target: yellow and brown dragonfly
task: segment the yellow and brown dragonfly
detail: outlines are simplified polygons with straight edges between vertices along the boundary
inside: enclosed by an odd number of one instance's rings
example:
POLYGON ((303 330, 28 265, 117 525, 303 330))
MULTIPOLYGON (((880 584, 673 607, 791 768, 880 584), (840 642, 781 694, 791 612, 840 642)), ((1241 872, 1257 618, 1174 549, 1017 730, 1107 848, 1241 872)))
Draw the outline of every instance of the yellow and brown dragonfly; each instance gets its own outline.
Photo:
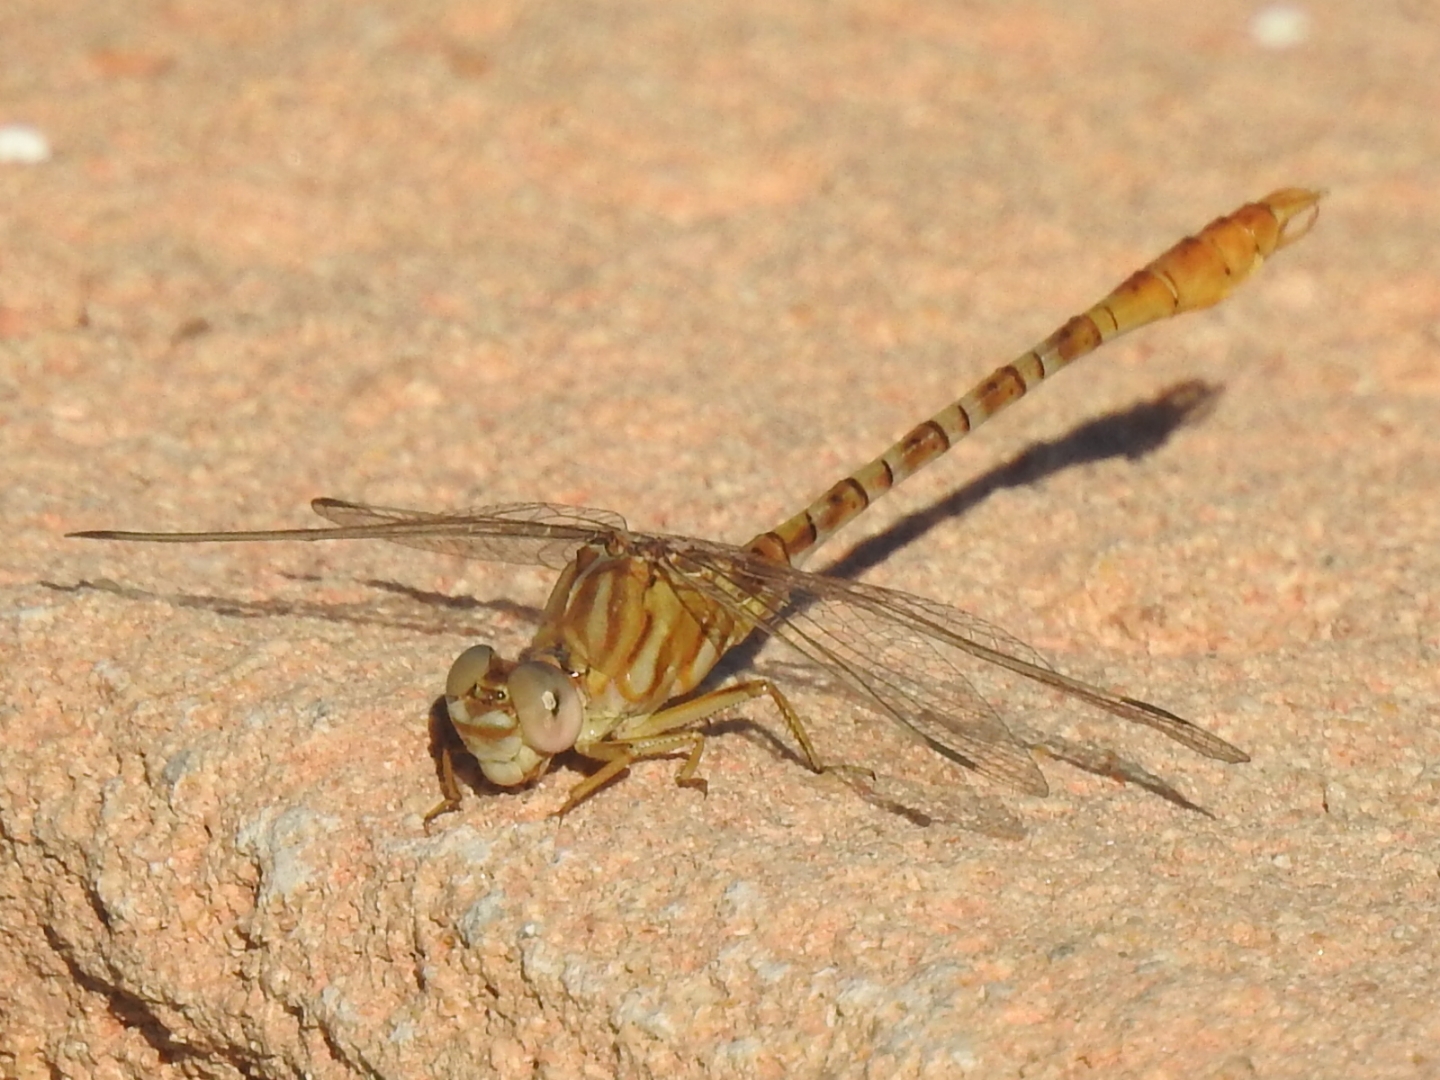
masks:
MULTIPOLYGON (((532 643, 512 662, 484 644, 465 649, 450 669, 445 692, 449 722, 488 780, 502 786, 526 785, 544 774, 555 756, 572 749, 600 766, 571 788, 563 813, 641 760, 683 754, 676 781, 698 787, 706 719, 752 697, 768 696, 784 719, 808 766, 819 773, 829 768, 796 709, 768 678, 748 678, 707 690, 702 685, 725 653, 754 633, 774 636, 942 756, 1014 791, 1043 796, 1048 786, 1034 756, 1048 747, 1020 738, 965 674, 967 664, 992 665, 1159 733, 1210 759, 1243 763, 1247 756, 1229 742, 1158 706, 1068 677, 1012 636, 953 607, 903 592, 800 570, 810 553, 896 485, 944 454, 968 433, 1062 368, 1124 332, 1222 300, 1277 250, 1303 236, 1315 220, 1320 193, 1284 188, 1228 214, 1181 241, 1034 347, 1006 364, 793 516, 742 546, 632 530, 613 512, 542 503, 496 505, 456 512, 424 512, 317 498, 311 506, 333 526, 259 531, 162 533, 97 530, 70 534, 91 539, 176 543, 377 539, 466 558, 551 567, 561 571, 532 643)), ((1157 777, 1102 759, 1098 770, 1136 781, 1183 806, 1199 809, 1157 777)), ((458 807, 461 793, 446 749, 441 765, 444 800, 429 817, 458 807)))

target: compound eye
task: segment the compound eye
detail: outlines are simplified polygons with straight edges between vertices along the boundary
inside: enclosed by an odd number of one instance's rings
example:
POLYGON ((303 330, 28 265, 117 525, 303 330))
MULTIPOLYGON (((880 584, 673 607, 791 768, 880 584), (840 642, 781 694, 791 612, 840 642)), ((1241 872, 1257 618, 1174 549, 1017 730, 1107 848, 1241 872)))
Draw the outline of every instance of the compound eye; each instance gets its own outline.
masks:
POLYGON ((456 699, 472 695, 478 685, 488 673, 494 653, 491 647, 483 645, 476 645, 467 649, 454 661, 447 677, 446 692, 447 698, 456 699))
POLYGON ((508 684, 523 740, 531 748, 543 754, 557 754, 574 746, 582 726, 584 711, 579 695, 574 686, 562 672, 550 664, 538 662, 527 662, 517 665, 508 678, 508 684))

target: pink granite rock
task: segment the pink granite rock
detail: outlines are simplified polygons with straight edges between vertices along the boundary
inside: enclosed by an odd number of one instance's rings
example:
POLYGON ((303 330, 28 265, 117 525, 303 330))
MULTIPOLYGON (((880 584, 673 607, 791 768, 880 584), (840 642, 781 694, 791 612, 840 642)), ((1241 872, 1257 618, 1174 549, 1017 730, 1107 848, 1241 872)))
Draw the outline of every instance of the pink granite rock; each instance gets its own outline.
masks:
MULTIPOLYGON (((1315 4, 1307 18, 1236 3, 589 4, 75 4, 16 0, 0 18, 0 120, 44 133, 50 160, 0 164, 0 845, 0 1075, 8 1077, 1420 1077, 1440 1070, 1440 677, 1439 208, 1440 41, 1422 5, 1315 4), (314 494, 431 508, 534 499, 612 507, 640 527, 740 541, 769 526, 1184 233, 1245 200, 1296 182, 1332 188, 1317 230, 1221 309, 1148 331, 1084 362, 879 506, 833 550, 881 533, 849 566, 869 579, 964 607, 1033 643, 1066 669, 1163 703, 1248 749, 1250 765, 1223 767, 1062 704, 1001 701, 1025 725, 1110 740, 1213 811, 1213 820, 1051 761, 1048 800, 970 788, 1023 838, 906 821, 803 769, 762 703, 720 722, 703 761, 709 795, 675 787, 672 762, 648 762, 561 821, 551 816, 580 773, 568 762, 526 792, 467 791, 462 811, 421 826, 438 795, 426 719, 453 655, 480 639, 514 652, 532 633, 548 577, 378 545, 150 548, 62 540, 67 529, 305 525, 314 494), (1190 393, 1209 405, 1179 428, 1154 430, 1155 404, 1190 393)), ((877 723, 767 649, 754 666, 786 685, 829 747, 869 751, 877 723)), ((923 764, 896 765, 919 782, 967 783, 923 764)))

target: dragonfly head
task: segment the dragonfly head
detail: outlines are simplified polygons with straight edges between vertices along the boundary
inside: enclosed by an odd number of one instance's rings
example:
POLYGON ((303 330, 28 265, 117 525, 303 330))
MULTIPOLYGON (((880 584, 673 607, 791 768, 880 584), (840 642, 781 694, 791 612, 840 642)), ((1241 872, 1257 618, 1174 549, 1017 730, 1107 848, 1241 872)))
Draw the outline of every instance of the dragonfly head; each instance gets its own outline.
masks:
POLYGON ((446 698, 449 717, 467 750, 475 756, 488 780, 509 787, 534 780, 544 772, 552 756, 574 746, 584 719, 584 706, 579 692, 568 676, 553 663, 537 660, 514 662, 498 657, 490 646, 474 646, 464 651, 452 665, 447 679, 446 698))

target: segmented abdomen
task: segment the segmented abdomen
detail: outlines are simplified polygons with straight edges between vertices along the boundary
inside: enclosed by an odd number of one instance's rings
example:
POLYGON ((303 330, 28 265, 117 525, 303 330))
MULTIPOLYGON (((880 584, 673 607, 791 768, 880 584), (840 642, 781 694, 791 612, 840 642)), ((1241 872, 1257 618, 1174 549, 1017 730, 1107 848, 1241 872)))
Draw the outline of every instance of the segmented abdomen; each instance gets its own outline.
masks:
POLYGON ((991 373, 957 400, 914 428, 877 458, 834 485, 807 508, 749 543, 749 549, 764 557, 794 565, 897 484, 946 453, 959 440, 1048 377, 1113 338, 1154 321, 1215 304, 1258 269, 1268 255, 1302 236, 1313 222, 1320 193, 1301 189, 1284 189, 1217 219, 1194 236, 1184 239, 1128 279, 1084 313, 1074 317, 1029 351, 991 373))

